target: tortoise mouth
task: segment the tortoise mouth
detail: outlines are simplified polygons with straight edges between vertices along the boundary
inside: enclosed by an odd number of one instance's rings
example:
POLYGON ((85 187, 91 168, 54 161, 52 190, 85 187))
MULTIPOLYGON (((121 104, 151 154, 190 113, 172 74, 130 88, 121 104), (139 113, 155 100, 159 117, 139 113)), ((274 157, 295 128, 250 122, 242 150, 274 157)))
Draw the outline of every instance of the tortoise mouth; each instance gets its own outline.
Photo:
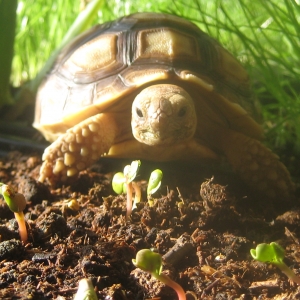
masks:
POLYGON ((188 137, 184 134, 183 134, 182 130, 176 130, 171 134, 170 132, 166 133, 158 132, 160 131, 144 130, 140 130, 138 135, 134 137, 140 142, 146 144, 150 146, 171 145, 176 144, 189 139, 192 137, 190 136, 188 137))
POLYGON ((170 136, 163 135, 160 133, 147 130, 141 130, 139 133, 139 138, 138 140, 143 143, 150 145, 161 145, 172 144, 173 140, 174 139, 170 136))

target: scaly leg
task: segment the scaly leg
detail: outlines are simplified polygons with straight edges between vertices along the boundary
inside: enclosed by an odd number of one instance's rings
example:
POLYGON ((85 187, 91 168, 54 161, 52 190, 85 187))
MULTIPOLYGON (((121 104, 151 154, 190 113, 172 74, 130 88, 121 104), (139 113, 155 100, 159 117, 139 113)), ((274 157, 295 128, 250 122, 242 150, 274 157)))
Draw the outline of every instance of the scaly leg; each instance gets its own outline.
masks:
POLYGON ((55 178, 55 180, 59 179, 63 181, 68 177, 74 176, 80 171, 85 169, 99 159, 103 154, 107 153, 114 141, 117 131, 117 127, 113 119, 106 114, 98 114, 85 120, 68 130, 49 146, 45 150, 43 156, 43 163, 41 167, 39 181, 44 181, 47 177, 52 182, 55 178))
POLYGON ((227 129, 221 137, 221 146, 228 160, 232 166, 235 172, 239 174, 246 183, 255 190, 259 191, 271 198, 286 198, 292 195, 295 188, 287 169, 280 161, 277 155, 257 140, 239 133, 227 129))

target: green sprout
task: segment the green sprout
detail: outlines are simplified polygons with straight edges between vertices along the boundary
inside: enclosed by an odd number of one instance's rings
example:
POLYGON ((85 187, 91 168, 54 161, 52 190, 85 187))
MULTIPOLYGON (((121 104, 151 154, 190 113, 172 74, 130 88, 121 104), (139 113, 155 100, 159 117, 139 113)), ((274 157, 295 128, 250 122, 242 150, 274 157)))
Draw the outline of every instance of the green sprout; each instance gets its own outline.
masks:
POLYGON ((257 245, 256 249, 252 249, 251 248, 250 253, 255 260, 266 263, 270 263, 276 266, 292 281, 298 284, 300 284, 300 279, 283 261, 285 256, 285 252, 283 248, 278 244, 274 242, 269 243, 271 244, 262 243, 258 245, 257 245))
POLYGON ((79 284, 77 292, 75 295, 74 300, 98 300, 98 298, 94 289, 94 287, 90 279, 84 278, 79 281, 79 284))
POLYGON ((25 219, 23 211, 25 209, 26 205, 26 201, 24 195, 20 193, 15 192, 11 187, 5 184, 1 183, 0 184, 0 192, 3 196, 5 201, 12 212, 14 212, 15 216, 16 219, 18 223, 20 236, 21 240, 24 244, 26 244, 28 237, 25 219))
MULTIPOLYGON (((141 190, 137 183, 134 181, 140 168, 141 162, 138 160, 131 162, 131 165, 126 165, 123 172, 119 172, 114 175, 112 181, 112 187, 114 191, 118 194, 123 194, 121 193, 127 194, 127 208, 126 219, 129 219, 132 209, 136 208, 136 204, 141 201, 141 190), (132 205, 132 196, 134 190, 135 196, 134 201, 132 205)), ((151 174, 149 180, 147 191, 148 202, 151 207, 154 204, 150 196, 155 193, 161 185, 161 181, 163 176, 162 170, 156 169, 151 174)))
POLYGON ((148 202, 150 206, 153 206, 152 194, 153 194, 158 190, 161 185, 161 182, 163 175, 162 171, 159 169, 157 169, 153 171, 150 176, 147 190, 147 194, 148 202))
POLYGON ((174 289, 176 291, 179 300, 186 300, 186 295, 183 289, 179 284, 175 282, 169 277, 161 272, 162 270, 162 260, 161 255, 152 251, 148 249, 143 249, 139 251, 138 251, 136 255, 136 259, 132 259, 133 264, 140 269, 149 273, 156 279, 160 281, 174 289))
POLYGON ((126 165, 124 169, 124 172, 119 172, 115 174, 112 180, 112 186, 114 191, 118 194, 126 193, 127 194, 126 215, 126 220, 130 219, 130 215, 132 211, 132 209, 136 207, 136 203, 140 202, 141 198, 141 192, 140 188, 134 180, 136 177, 141 164, 142 163, 138 160, 131 162, 131 165, 126 165), (134 202, 132 205, 132 200, 133 190, 135 194, 134 202))

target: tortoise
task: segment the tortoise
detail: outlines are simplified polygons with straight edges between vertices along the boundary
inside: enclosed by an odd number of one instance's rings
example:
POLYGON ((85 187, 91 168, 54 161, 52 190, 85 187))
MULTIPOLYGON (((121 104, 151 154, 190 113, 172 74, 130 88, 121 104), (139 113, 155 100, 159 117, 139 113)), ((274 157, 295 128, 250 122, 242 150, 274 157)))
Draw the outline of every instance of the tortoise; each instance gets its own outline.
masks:
POLYGON ((39 88, 37 95, 34 125, 52 144, 45 149, 39 181, 59 179, 64 180, 79 173, 103 156, 153 160, 157 161, 217 159, 225 157, 237 174, 250 186, 270 197, 287 197, 293 188, 293 184, 286 168, 279 160, 278 156, 262 144, 263 130, 260 124, 260 115, 258 103, 251 89, 248 74, 239 62, 216 41, 202 31, 194 24, 180 17, 158 13, 137 13, 101 25, 97 25, 79 36, 62 50, 52 69, 39 88))

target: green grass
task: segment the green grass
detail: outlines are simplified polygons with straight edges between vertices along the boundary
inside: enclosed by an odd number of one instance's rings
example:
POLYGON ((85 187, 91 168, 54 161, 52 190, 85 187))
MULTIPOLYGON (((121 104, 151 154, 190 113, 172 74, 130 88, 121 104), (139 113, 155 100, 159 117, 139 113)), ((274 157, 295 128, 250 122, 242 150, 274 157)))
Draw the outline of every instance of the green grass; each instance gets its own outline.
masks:
MULTIPOLYGON (((299 64, 300 50, 299 33, 300 7, 296 1, 288 0, 235 0, 229 1, 184 0, 186 1, 172 0, 139 1, 111 0, 108 5, 105 0, 94 23, 111 20, 123 15, 139 11, 163 11, 177 14, 193 21, 202 29, 217 39, 244 64, 252 78, 255 91, 262 104, 262 109, 267 138, 272 147, 283 148, 288 145, 298 152, 300 151, 300 108, 299 77, 300 69, 299 64)), ((80 10, 83 0, 54 0, 50 1, 38 0, 20 0, 18 8, 15 50, 11 80, 17 86, 34 77, 42 67, 52 52, 59 44, 80 10)))

